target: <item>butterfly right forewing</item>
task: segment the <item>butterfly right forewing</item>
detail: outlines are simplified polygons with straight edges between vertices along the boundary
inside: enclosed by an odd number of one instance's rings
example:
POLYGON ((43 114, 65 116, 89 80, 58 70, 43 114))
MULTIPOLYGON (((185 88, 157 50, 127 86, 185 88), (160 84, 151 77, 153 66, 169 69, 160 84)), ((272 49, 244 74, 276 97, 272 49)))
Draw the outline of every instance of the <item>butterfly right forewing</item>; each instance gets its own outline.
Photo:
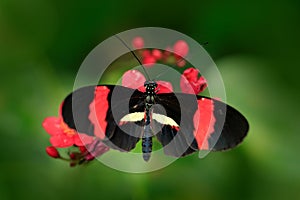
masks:
POLYGON ((206 97, 188 94, 178 93, 170 93, 166 94, 158 94, 157 103, 162 105, 166 111, 166 116, 170 117, 176 121, 180 126, 179 128, 175 128, 166 124, 163 127, 161 132, 157 134, 157 137, 164 147, 165 153, 176 157, 184 156, 194 152, 196 150, 209 150, 218 151, 232 148, 239 144, 247 134, 249 127, 248 123, 244 116, 235 109, 228 105, 220 101, 206 97))
POLYGON ((248 122, 244 116, 238 111, 234 108, 220 101, 212 99, 214 106, 214 111, 213 111, 216 121, 214 128, 216 132, 221 132, 221 135, 216 134, 212 134, 208 141, 213 151, 219 151, 229 149, 234 147, 241 143, 246 136, 249 130, 249 126, 248 122))

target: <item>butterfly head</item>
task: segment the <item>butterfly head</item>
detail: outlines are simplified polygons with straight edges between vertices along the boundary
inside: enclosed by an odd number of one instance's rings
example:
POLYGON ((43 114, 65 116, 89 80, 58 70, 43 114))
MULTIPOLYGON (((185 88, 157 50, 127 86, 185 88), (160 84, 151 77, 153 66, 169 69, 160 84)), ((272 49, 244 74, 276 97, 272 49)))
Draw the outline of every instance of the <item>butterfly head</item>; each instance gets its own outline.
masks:
POLYGON ((144 84, 144 86, 146 90, 147 93, 154 93, 157 86, 157 83, 154 81, 146 81, 144 84))

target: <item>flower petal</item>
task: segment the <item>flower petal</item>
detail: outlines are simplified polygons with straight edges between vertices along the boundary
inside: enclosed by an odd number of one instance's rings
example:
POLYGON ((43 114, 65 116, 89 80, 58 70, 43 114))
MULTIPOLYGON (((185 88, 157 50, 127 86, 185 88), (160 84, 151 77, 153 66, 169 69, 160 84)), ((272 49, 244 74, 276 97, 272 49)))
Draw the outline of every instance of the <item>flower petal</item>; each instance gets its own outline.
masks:
POLYGON ((73 136, 68 136, 64 134, 58 134, 60 135, 55 135, 50 138, 50 143, 55 147, 63 148, 65 147, 69 147, 73 145, 74 143, 74 141, 73 136))
POLYGON ((157 81, 158 86, 157 87, 158 92, 157 92, 158 94, 163 93, 169 93, 173 92, 173 88, 171 83, 166 81, 157 81))
POLYGON ((205 90, 207 86, 207 82, 205 78, 202 76, 201 76, 197 82, 198 87, 199 85, 198 92, 197 94, 205 90))
POLYGON ((146 80, 146 79, 142 73, 137 70, 129 70, 123 74, 122 79, 122 86, 127 87, 134 89, 137 89, 142 86, 143 88, 144 83, 146 80))
POLYGON ((194 94, 195 94, 195 93, 192 86, 188 80, 185 78, 187 77, 181 76, 180 83, 180 87, 183 93, 194 94))
POLYGON ((186 69, 183 74, 183 76, 185 76, 189 82, 196 82, 198 78, 199 71, 196 69, 191 67, 191 68, 186 69))
POLYGON ((197 94, 205 90, 207 86, 207 83, 205 78, 201 76, 202 77, 198 78, 199 72, 197 69, 191 68, 187 68, 189 69, 186 69, 181 77, 180 84, 180 85, 182 92, 187 93, 193 94, 197 94))
POLYGON ((48 134, 53 135, 62 134, 63 132, 63 130, 61 128, 61 119, 58 117, 49 117, 45 118, 45 119, 42 124, 43 128, 45 129, 48 134))

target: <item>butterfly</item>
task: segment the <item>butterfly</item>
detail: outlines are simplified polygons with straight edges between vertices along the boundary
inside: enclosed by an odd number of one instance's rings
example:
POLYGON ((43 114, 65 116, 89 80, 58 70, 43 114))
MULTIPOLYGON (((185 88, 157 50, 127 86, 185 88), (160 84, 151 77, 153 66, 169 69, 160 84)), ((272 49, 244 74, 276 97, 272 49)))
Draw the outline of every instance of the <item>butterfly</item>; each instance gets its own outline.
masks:
POLYGON ((171 92, 163 93, 159 93, 159 85, 154 81, 146 81, 144 84, 144 91, 116 85, 105 85, 87 86, 76 90, 66 97, 62 105, 62 116, 64 121, 69 127, 74 129, 78 132, 98 137, 108 146, 113 149, 128 152, 135 148, 137 143, 142 139, 142 148, 143 158, 146 162, 150 159, 152 148, 152 139, 156 137, 163 147, 164 154, 175 157, 182 157, 193 153, 200 150, 205 150, 220 151, 232 148, 238 145, 245 137, 249 129, 249 125, 245 117, 238 111, 232 107, 218 100, 212 98, 191 94, 171 92))

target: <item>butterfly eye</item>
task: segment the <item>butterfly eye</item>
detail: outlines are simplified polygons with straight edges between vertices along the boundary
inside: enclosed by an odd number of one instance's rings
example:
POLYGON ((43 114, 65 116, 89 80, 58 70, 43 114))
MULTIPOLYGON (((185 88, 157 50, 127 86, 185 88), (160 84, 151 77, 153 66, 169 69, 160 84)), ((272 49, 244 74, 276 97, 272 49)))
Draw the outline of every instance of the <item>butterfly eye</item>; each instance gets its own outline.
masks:
POLYGON ((151 86, 151 82, 150 81, 146 81, 145 80, 144 85, 145 88, 149 86, 150 84, 151 86))

